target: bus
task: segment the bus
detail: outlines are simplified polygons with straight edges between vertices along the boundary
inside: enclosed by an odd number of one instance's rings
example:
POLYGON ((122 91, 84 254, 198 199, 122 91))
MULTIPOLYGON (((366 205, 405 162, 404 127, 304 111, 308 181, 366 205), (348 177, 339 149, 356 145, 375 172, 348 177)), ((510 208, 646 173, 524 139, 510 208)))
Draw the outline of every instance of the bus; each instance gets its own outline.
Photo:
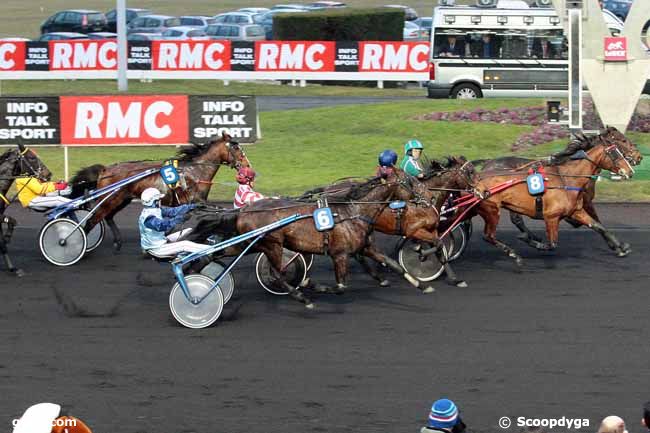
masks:
MULTIPOLYGON (((477 6, 455 6, 453 0, 440 0, 440 5, 434 9, 431 36, 430 76, 427 85, 427 95, 431 98, 531 97, 566 97, 568 92, 568 44, 563 32, 561 21, 548 0, 535 0, 536 7, 531 7, 527 2, 520 0, 477 0, 477 6)), ((611 12, 604 10, 603 14, 612 35, 621 34, 624 24, 611 12)))

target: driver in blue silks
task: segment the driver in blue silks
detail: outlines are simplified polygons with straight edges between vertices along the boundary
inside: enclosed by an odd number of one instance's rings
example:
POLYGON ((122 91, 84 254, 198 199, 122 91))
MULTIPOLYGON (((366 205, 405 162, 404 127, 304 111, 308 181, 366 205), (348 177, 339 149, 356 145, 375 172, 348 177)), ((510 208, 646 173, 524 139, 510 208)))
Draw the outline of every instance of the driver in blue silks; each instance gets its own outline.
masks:
POLYGON ((180 237, 188 233, 188 229, 165 236, 165 233, 184 221, 185 215, 197 205, 191 204, 174 207, 160 207, 160 201, 164 195, 155 188, 146 188, 141 195, 141 200, 144 207, 139 217, 138 224, 140 233, 142 250, 155 257, 171 257, 183 252, 192 253, 205 250, 209 246, 189 241, 177 241, 180 237))

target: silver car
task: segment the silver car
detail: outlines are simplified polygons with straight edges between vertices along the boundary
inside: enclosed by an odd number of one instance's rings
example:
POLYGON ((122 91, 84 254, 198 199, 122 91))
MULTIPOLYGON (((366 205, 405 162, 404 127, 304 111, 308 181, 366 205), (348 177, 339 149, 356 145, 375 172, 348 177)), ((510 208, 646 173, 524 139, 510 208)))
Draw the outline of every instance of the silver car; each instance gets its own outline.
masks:
POLYGON ((180 26, 186 26, 199 27, 204 29, 208 26, 217 23, 213 17, 203 16, 180 16, 180 26))
POLYGON ((172 27, 176 27, 181 25, 180 19, 177 17, 162 15, 149 15, 136 18, 128 24, 128 33, 161 33, 172 27))
POLYGON ((237 25, 225 24, 214 24, 207 28, 206 33, 209 38, 219 40, 229 40, 248 41, 265 40, 265 32, 262 26, 254 24, 237 25))
POLYGON ((162 33, 162 39, 169 40, 186 40, 190 39, 195 40, 204 40, 209 39, 206 35, 205 31, 203 28, 191 26, 179 26, 177 27, 173 27, 166 30, 162 33))
POLYGON ((255 14, 244 12, 229 12, 227 13, 220 14, 213 17, 215 24, 235 24, 239 25, 244 24, 257 24, 261 23, 264 14, 255 14))

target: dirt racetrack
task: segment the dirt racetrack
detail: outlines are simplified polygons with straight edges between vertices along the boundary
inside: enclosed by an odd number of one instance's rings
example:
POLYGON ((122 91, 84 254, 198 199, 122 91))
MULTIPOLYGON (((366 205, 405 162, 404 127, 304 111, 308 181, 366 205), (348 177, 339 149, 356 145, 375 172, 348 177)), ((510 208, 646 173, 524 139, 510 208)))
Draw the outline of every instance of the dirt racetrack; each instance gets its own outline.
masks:
MULTIPOLYGON (((594 432, 601 418, 612 413, 625 417, 630 432, 640 432, 641 404, 650 398, 650 358, 648 300, 650 229, 648 205, 599 205, 603 221, 634 249, 629 258, 617 259, 594 232, 563 225, 558 252, 540 254, 517 241, 510 225, 503 223, 500 237, 518 248, 525 260, 524 272, 516 273, 514 262, 481 240, 478 223, 467 254, 456 265, 456 270, 470 285, 462 290, 437 281, 435 294, 423 295, 391 274, 392 287, 380 288, 354 264, 350 291, 342 296, 318 296, 314 312, 288 299, 267 295, 256 283, 250 259, 235 269, 236 295, 215 326, 202 330, 183 329, 172 320, 167 303, 173 277, 168 266, 140 259, 135 222, 139 206, 133 205, 117 218, 127 241, 122 253, 114 255, 108 242, 72 268, 57 268, 45 262, 38 249, 37 236, 44 216, 12 208, 9 213, 21 222, 11 246, 15 261, 29 273, 22 280, 2 273, 0 313, 0 431, 11 431, 11 422, 29 405, 46 400, 62 403, 99 433, 380 432, 413 433, 426 421, 431 401, 444 395, 456 401, 471 432, 499 432, 498 421, 501 416, 589 418, 588 432, 594 432), (56 299, 73 299, 85 317, 72 317, 56 299), (114 317, 91 317, 109 312, 119 302, 114 317)), ((312 275, 320 281, 333 282, 330 262, 319 258, 312 275)), ((386 251, 393 240, 381 239, 386 251)), ((508 433, 521 430, 513 424, 508 433)))

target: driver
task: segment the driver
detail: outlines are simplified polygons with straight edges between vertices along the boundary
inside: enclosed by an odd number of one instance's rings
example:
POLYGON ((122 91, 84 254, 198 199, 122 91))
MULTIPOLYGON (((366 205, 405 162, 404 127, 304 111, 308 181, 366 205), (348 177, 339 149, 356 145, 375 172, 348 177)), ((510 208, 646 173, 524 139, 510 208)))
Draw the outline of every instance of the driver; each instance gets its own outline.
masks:
POLYGON ((17 420, 12 433, 92 433, 91 429, 80 419, 70 416, 64 415, 60 405, 51 403, 42 403, 31 406, 27 409, 20 419, 17 420))
POLYGON ((395 165, 397 162, 398 156, 396 152, 391 149, 388 149, 381 152, 378 157, 378 161, 379 165, 376 171, 376 176, 381 177, 386 177, 394 174, 395 170, 395 165))
POLYGON ((256 173, 251 167, 241 167, 236 175, 236 179, 239 184, 239 186, 235 194, 233 205, 234 209, 239 209, 249 204, 266 198, 262 194, 258 193, 253 190, 255 182, 256 173))
POLYGON ((144 207, 139 217, 138 222, 141 240, 141 248, 150 255, 161 258, 175 256, 181 252, 194 253, 208 248, 208 246, 189 241, 177 241, 182 236, 187 234, 188 230, 172 233, 166 237, 165 233, 184 221, 184 216, 197 205, 189 204, 174 207, 164 207, 160 205, 160 201, 164 196, 157 188, 146 188, 141 195, 141 200, 144 207))
POLYGON ((400 168, 409 175, 420 178, 424 177, 423 169, 420 162, 420 158, 424 147, 418 140, 412 139, 404 145, 405 154, 400 164, 400 168))
POLYGON ((28 207, 38 211, 42 211, 68 203, 70 199, 66 197, 71 193, 71 189, 66 182, 61 181, 57 182, 43 181, 33 177, 21 177, 16 179, 16 189, 18 192, 18 198, 23 207, 28 207))

